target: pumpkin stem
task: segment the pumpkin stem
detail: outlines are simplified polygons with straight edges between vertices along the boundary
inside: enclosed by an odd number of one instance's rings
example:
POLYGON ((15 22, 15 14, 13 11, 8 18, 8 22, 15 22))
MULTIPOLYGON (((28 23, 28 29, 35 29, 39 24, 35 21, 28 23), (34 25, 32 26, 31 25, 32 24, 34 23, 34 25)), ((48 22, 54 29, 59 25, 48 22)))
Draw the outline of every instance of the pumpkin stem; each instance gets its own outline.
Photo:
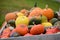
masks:
POLYGON ((48 4, 46 4, 46 10, 48 8, 48 4))
POLYGON ((37 2, 35 2, 34 7, 37 7, 37 2))

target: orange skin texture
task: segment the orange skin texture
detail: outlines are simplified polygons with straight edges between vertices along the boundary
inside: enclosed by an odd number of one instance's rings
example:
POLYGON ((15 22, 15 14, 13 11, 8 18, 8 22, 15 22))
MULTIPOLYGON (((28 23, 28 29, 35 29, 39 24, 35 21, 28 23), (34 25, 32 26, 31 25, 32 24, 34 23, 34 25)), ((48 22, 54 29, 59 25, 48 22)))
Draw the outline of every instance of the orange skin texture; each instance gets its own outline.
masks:
POLYGON ((28 27, 26 25, 22 24, 18 25, 16 27, 16 32, 20 34, 20 35, 24 35, 28 33, 28 27))
POLYGON ((38 16, 40 16, 41 12, 42 14, 42 9, 38 7, 35 8, 30 12, 29 17, 38 16))
POLYGON ((17 17, 15 13, 8 13, 7 15, 6 13, 5 20, 7 21, 11 20, 15 20, 17 17))
POLYGON ((49 8, 45 9, 44 8, 42 14, 46 16, 48 19, 52 19, 54 16, 53 10, 49 8))
POLYGON ((40 34, 44 32, 44 26, 40 24, 36 25, 35 25, 31 28, 30 33, 34 35, 40 34))

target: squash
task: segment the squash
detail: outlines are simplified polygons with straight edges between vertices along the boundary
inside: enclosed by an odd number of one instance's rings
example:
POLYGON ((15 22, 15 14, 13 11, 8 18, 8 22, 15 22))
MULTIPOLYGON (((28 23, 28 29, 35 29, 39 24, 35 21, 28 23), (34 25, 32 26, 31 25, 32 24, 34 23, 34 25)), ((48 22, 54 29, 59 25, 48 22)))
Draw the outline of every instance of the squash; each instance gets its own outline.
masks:
POLYGON ((20 24, 23 24, 28 25, 29 24, 29 20, 28 17, 24 16, 21 16, 17 17, 17 18, 15 22, 16 26, 20 24))
POLYGON ((54 26, 60 26, 60 21, 58 21, 54 23, 54 26))
POLYGON ((11 32, 9 27, 7 27, 7 28, 3 30, 3 32, 1 36, 1 38, 9 38, 11 32))
POLYGON ((20 12, 24 14, 26 16, 28 16, 28 10, 24 9, 20 10, 20 12))
POLYGON ((6 13, 5 20, 6 21, 8 22, 10 20, 16 20, 17 17, 15 13, 8 13, 7 15, 6 13))
POLYGON ((28 33, 28 29, 27 25, 23 24, 20 24, 16 26, 16 32, 21 35, 24 35, 28 33))
POLYGON ((42 15, 40 16, 41 22, 41 23, 46 22, 48 22, 48 20, 46 16, 42 15))
POLYGON ((36 25, 35 25, 31 28, 30 33, 34 35, 38 35, 39 34, 44 33, 44 26, 40 24, 36 25))
POLYGON ((42 14, 45 15, 48 19, 49 20, 53 18, 54 16, 54 12, 50 7, 49 9, 47 4, 45 10, 44 8, 42 14))
POLYGON ((36 7, 30 12, 29 17, 38 16, 40 16, 41 12, 42 14, 42 9, 38 7, 36 7))
POLYGON ((48 22, 45 22, 41 24, 44 25, 45 28, 48 28, 53 26, 52 23, 48 22))
POLYGON ((15 20, 10 20, 6 23, 9 24, 11 24, 9 25, 15 28, 16 27, 15 22, 15 20))
POLYGON ((24 16, 24 14, 20 12, 19 12, 17 13, 16 13, 18 17, 20 16, 24 16))
POLYGON ((10 37, 17 37, 21 35, 17 33, 16 30, 17 29, 13 29, 10 34, 10 37))
POLYGON ((54 23, 58 21, 58 19, 57 18, 53 18, 48 22, 51 22, 54 26, 54 23))
POLYGON ((58 18, 58 13, 56 12, 54 12, 54 18, 58 18))
POLYGON ((34 17, 32 17, 29 22, 29 25, 33 25, 36 24, 36 25, 41 23, 40 17, 39 19, 38 19, 34 17))

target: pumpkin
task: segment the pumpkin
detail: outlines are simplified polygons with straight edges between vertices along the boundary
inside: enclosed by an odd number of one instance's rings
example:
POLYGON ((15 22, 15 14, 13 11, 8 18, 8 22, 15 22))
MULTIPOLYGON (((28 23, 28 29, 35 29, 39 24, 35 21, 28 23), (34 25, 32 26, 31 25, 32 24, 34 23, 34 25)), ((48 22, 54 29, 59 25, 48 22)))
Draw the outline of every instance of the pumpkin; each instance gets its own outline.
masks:
POLYGON ((15 20, 17 17, 15 13, 8 13, 7 15, 6 13, 5 19, 8 23, 9 20, 15 20))
POLYGON ((48 22, 48 20, 46 16, 42 15, 40 16, 41 22, 41 23, 46 22, 48 22))
POLYGON ((29 25, 33 25, 36 24, 36 25, 41 23, 41 19, 40 18, 32 17, 29 21, 29 25))
POLYGON ((19 12, 17 13, 16 13, 18 17, 20 16, 24 16, 24 14, 20 12, 19 12))
POLYGON ((53 18, 48 22, 51 22, 54 26, 54 23, 58 21, 58 19, 57 18, 53 18))
POLYGON ((21 13, 26 13, 28 11, 25 9, 20 10, 21 13))
POLYGON ((28 17, 24 16, 21 16, 17 17, 17 18, 15 22, 16 26, 20 24, 24 24, 28 25, 29 24, 29 20, 28 17))
POLYGON ((36 7, 30 12, 29 17, 38 16, 40 16, 41 12, 42 14, 42 9, 38 7, 36 7))
POLYGON ((21 36, 16 32, 14 32, 10 34, 10 37, 16 37, 21 36))
POLYGON ((58 13, 56 12, 54 12, 54 18, 58 18, 58 13))
POLYGON ((57 26, 60 30, 60 21, 58 21, 54 23, 54 26, 57 26))
POLYGON ((9 24, 10 24, 10 26, 16 27, 15 22, 15 20, 10 20, 6 23, 9 24))
POLYGON ((52 23, 48 22, 45 22, 41 24, 44 25, 45 28, 48 28, 53 26, 52 23))
POLYGON ((47 7, 47 4, 45 9, 43 9, 42 15, 45 15, 48 19, 49 20, 53 18, 54 17, 54 13, 52 9, 47 7))
POLYGON ((16 32, 20 34, 20 35, 24 35, 28 33, 28 29, 27 25, 23 24, 20 24, 16 26, 16 32))
POLYGON ((34 35, 36 35, 44 32, 44 26, 40 24, 36 25, 35 25, 31 28, 30 33, 34 35))
POLYGON ((9 38, 11 32, 9 27, 7 27, 7 28, 3 30, 3 32, 1 36, 1 38, 9 38))
POLYGON ((16 37, 20 36, 16 31, 16 29, 13 29, 10 34, 10 37, 16 37))
POLYGON ((24 14, 26 17, 28 15, 28 11, 29 10, 23 9, 19 11, 24 14))

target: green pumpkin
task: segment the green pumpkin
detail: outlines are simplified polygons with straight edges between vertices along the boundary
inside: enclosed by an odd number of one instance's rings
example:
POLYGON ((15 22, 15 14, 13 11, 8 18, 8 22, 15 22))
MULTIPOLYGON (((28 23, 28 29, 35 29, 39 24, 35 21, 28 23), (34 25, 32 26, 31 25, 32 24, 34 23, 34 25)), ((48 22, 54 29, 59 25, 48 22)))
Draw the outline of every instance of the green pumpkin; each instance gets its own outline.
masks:
POLYGON ((57 18, 53 18, 49 21, 54 25, 54 23, 58 21, 58 19, 57 18))
POLYGON ((48 20, 46 16, 42 15, 40 16, 41 20, 41 23, 48 22, 48 20))
POLYGON ((60 26, 60 21, 58 21, 54 23, 54 26, 60 26))
POLYGON ((10 26, 16 27, 15 22, 15 20, 11 20, 6 23, 11 25, 10 26))
POLYGON ((30 19, 29 24, 29 25, 33 25, 36 24, 36 25, 41 23, 41 19, 40 18, 38 19, 34 17, 30 19))
POLYGON ((58 13, 56 12, 54 12, 54 18, 58 18, 58 13))

